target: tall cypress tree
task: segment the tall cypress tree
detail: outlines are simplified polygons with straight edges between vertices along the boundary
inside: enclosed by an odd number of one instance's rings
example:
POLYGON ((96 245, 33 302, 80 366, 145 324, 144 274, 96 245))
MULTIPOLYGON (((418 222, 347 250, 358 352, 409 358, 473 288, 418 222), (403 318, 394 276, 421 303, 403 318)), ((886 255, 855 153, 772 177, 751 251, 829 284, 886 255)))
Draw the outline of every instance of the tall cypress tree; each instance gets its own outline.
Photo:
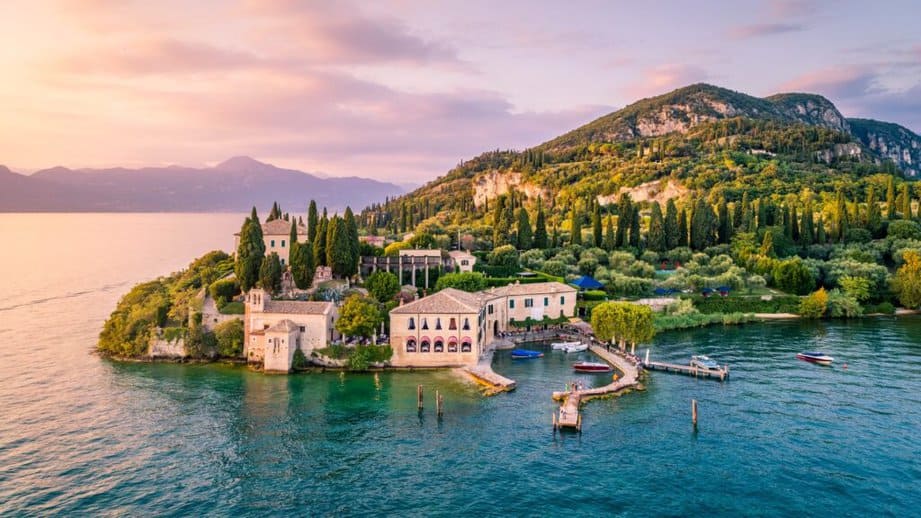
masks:
POLYGON ((718 224, 717 229, 718 243, 725 244, 729 243, 732 232, 732 222, 731 222, 727 204, 725 197, 721 196, 718 208, 718 224))
POLYGON ((843 191, 839 190, 837 193, 836 202, 835 219, 835 229, 837 241, 843 242, 849 226, 846 199, 843 191))
POLYGON ((631 226, 633 213, 632 201, 629 194, 623 193, 618 200, 618 213, 617 228, 615 238, 615 247, 624 247, 628 245, 629 241, 629 230, 631 226))
POLYGON ((679 244, 678 215, 676 206, 673 199, 669 199, 666 204, 666 210, 664 227, 665 231, 665 243, 666 249, 670 250, 680 245, 679 244))
POLYGON ((823 216, 820 215, 817 225, 816 234, 816 243, 821 244, 827 244, 827 237, 824 224, 823 216))
POLYGON ((307 224, 308 228, 308 234, 307 241, 311 244, 315 242, 318 229, 319 220, 316 203, 312 198, 309 203, 307 224))
POLYGON ((282 268, 280 262, 279 256, 276 252, 273 252, 263 257, 259 271, 259 282, 263 289, 271 293, 275 293, 280 289, 281 285, 282 268))
POLYGON ((600 204, 596 202, 594 205, 592 220, 593 238, 595 247, 601 248, 603 239, 602 227, 600 211, 600 204))
POLYGON ((259 272, 265 252, 265 245, 260 222, 254 206, 251 215, 245 219, 241 229, 234 268, 236 276, 244 292, 255 286, 259 279, 259 272))
POLYGON ((711 236, 711 222, 713 218, 713 211, 703 198, 698 198, 691 217, 690 232, 690 248, 697 250, 702 250, 711 245, 713 240, 711 236))
POLYGON ((750 232, 754 230, 753 223, 754 216, 749 198, 748 192, 746 190, 743 194, 740 211, 740 218, 736 222, 739 228, 744 232, 750 232))
POLYGON ((789 239, 793 239, 792 221, 792 216, 790 204, 786 203, 783 208, 783 216, 782 222, 784 230, 784 235, 789 239))
POLYGON ((347 274, 349 276, 357 274, 360 260, 360 245, 358 237, 358 225, 351 208, 347 205, 342 222, 347 233, 347 237, 349 249, 351 264, 347 274))
POLYGON ((313 244, 314 260, 315 265, 320 266, 327 266, 327 238, 329 221, 324 207, 324 215, 319 221, 316 238, 313 244))
POLYGON ((532 231, 527 210, 523 206, 518 210, 517 233, 517 246, 519 250, 527 250, 531 248, 532 244, 532 231))
POLYGON ((901 187, 900 193, 900 197, 902 218, 907 219, 912 219, 911 200, 910 187, 908 182, 904 182, 901 187))
POLYGON ((811 201, 807 201, 802 217, 802 221, 801 240, 802 244, 807 246, 813 244, 815 240, 814 218, 813 211, 813 206, 811 201))
POLYGON ((869 185, 867 192, 866 210, 867 226, 867 230, 876 237, 878 237, 882 227, 882 215, 873 185, 869 185))
POLYGON ((507 215, 508 211, 507 206, 508 201, 506 195, 500 195, 496 200, 493 213, 493 247, 495 248, 509 243, 509 234, 511 229, 507 215))
POLYGON ((678 214, 678 223, 677 228, 678 232, 677 241, 677 246, 682 247, 687 247, 689 244, 688 239, 689 235, 687 217, 687 211, 682 208, 678 214))
POLYGON ((333 275, 340 277, 346 277, 350 275, 352 270, 352 258, 351 249, 349 241, 349 233, 343 219, 336 215, 330 219, 328 226, 326 243, 327 265, 331 267, 333 275))
POLYGON ((629 245, 637 249, 640 245, 640 225, 641 221, 638 204, 633 204, 632 209, 631 221, 629 237, 629 245))
POLYGON ((533 242, 533 247, 540 249, 544 249, 548 248, 549 244, 545 218, 542 202, 540 198, 538 198, 538 210, 536 218, 533 242))
POLYGON ((615 248, 615 234, 613 220, 613 216, 609 216, 606 218, 605 233, 602 245, 603 249, 609 252, 615 248))
POLYGON ((801 238, 800 226, 798 216, 796 205, 791 205, 790 214, 791 232, 791 236, 794 242, 799 243, 801 238))
POLYGON ((894 183, 894 179, 891 175, 888 180, 886 201, 887 205, 887 219, 890 220, 896 219, 896 199, 894 183))
POLYGON ((570 244, 575 245, 582 245, 581 226, 581 217, 577 211, 578 202, 574 202, 571 212, 571 229, 570 244))
POLYGON ((288 264, 289 267, 295 260, 297 256, 298 251, 297 249, 299 245, 297 229, 297 224, 296 220, 292 221, 291 228, 289 234, 288 264))
POLYGON ((647 235, 647 247, 651 250, 661 253, 666 251, 666 245, 665 224, 660 206, 658 202, 653 202, 649 225, 649 229, 647 235))

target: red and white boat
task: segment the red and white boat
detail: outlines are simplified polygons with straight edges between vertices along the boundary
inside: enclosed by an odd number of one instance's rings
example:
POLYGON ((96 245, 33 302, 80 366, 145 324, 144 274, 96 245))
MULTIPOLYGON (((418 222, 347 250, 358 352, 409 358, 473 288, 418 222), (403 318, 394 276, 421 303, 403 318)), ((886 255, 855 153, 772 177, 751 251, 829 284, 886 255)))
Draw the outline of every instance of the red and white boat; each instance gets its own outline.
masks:
POLYGON ((586 362, 578 362, 573 364, 573 369, 578 372, 609 372, 613 370, 611 366, 605 363, 590 362, 586 362))
POLYGON ((834 358, 825 354, 821 352, 801 352, 796 355, 796 358, 805 361, 822 365, 830 365, 834 360, 834 358))

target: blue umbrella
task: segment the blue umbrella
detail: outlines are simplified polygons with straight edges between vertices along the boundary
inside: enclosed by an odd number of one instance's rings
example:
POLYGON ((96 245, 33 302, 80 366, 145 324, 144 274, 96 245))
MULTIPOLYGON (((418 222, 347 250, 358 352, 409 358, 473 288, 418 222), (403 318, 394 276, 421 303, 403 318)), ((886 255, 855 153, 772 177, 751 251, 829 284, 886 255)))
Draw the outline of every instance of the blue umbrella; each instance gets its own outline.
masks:
POLYGON ((582 276, 569 283, 582 290, 593 289, 600 289, 604 287, 600 282, 593 278, 589 276, 582 276))

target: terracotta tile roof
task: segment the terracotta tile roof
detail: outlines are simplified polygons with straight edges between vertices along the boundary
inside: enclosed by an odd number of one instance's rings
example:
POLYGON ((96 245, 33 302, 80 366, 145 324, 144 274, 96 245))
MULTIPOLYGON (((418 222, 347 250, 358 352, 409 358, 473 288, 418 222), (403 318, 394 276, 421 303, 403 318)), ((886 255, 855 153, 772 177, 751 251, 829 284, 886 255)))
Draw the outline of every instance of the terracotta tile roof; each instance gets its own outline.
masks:
POLYGON ((540 294, 573 293, 577 291, 574 287, 557 282, 545 282, 541 283, 529 283, 513 284, 488 290, 489 293, 495 296, 512 296, 540 294))
MULTIPOLYGON (((283 219, 278 219, 269 221, 262 224, 262 229, 263 235, 282 235, 286 236, 290 235, 291 222, 283 219)), ((297 230, 298 235, 307 235, 307 227, 303 225, 298 225, 297 230)), ((233 235, 239 236, 241 232, 237 232, 233 235)))
POLYGON ((299 326, 292 321, 288 319, 284 319, 265 330, 266 333, 275 332, 282 332, 286 333, 299 330, 299 326))
POLYGON ((287 314, 314 314, 319 315, 326 314, 333 306, 333 302, 304 301, 267 300, 264 305, 264 313, 287 314))
POLYGON ((390 312, 396 314, 439 313, 475 313, 479 311, 481 306, 481 298, 479 294, 465 292, 452 288, 447 288, 434 294, 395 308, 390 312))

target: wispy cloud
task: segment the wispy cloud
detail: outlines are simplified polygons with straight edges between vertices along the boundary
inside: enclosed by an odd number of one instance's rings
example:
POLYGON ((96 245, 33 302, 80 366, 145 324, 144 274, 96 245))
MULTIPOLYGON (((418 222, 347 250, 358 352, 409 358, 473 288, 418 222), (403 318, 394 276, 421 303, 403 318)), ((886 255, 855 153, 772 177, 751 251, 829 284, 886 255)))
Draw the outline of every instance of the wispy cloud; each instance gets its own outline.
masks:
POLYGON ((794 32, 799 32, 807 29, 804 25, 796 23, 763 23, 761 24, 754 24, 737 27, 730 29, 729 33, 730 37, 737 40, 776 35, 794 32))
POLYGON ((698 66, 672 63, 655 66, 644 70, 639 79, 629 84, 621 90, 623 94, 633 99, 658 95, 679 87, 686 86, 690 84, 708 80, 709 74, 703 69, 698 66))

